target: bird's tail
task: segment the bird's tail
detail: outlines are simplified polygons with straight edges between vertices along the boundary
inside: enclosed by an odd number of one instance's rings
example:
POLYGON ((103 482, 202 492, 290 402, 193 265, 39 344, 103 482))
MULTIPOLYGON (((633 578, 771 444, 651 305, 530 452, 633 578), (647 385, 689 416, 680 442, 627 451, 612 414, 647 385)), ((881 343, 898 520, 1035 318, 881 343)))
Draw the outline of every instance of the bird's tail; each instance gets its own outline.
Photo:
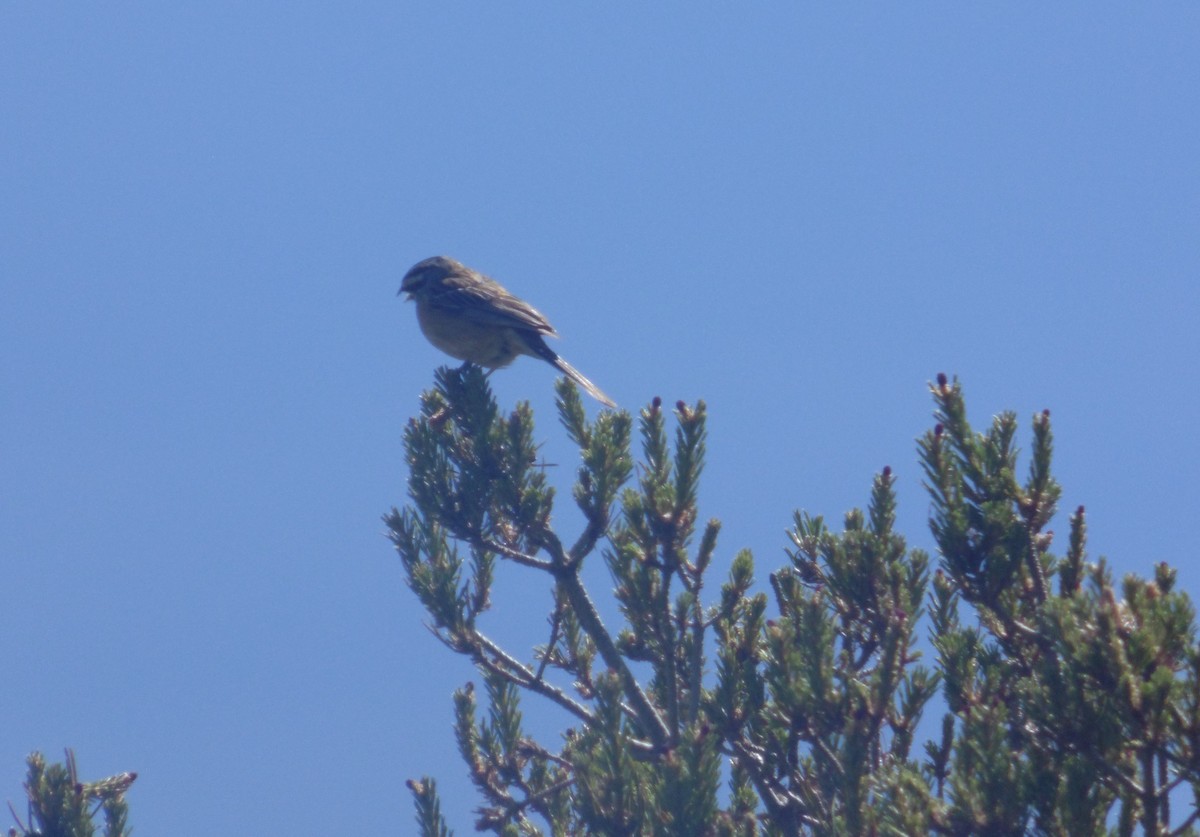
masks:
POLYGON ((546 361, 566 375, 598 401, 610 408, 617 408, 616 403, 611 399, 585 376, 562 358, 548 346, 540 334, 531 331, 521 332, 531 354, 546 361))
POLYGON ((565 374, 594 398, 606 406, 614 409, 618 406, 602 391, 585 376, 562 358, 556 355, 550 363, 565 374))

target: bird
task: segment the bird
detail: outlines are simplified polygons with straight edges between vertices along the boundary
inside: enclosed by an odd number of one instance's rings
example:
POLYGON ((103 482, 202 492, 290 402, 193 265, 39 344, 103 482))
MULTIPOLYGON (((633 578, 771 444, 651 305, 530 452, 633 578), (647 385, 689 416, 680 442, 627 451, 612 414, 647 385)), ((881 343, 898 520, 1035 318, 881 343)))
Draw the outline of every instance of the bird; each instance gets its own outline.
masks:
POLYGON ((558 333, 540 312, 489 277, 447 256, 435 256, 418 262, 404 275, 398 295, 407 294, 407 300, 416 302, 417 318, 422 332, 433 345, 456 359, 490 369, 506 367, 520 355, 526 355, 546 361, 572 380, 605 406, 615 408, 616 404, 594 384, 547 345, 544 336, 558 337, 558 333))

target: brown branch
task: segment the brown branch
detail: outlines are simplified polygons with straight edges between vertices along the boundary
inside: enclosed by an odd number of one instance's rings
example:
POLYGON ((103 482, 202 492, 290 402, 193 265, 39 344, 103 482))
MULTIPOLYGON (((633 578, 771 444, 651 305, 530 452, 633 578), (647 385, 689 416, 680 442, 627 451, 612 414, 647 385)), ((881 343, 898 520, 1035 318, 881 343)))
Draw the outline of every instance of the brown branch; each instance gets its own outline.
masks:
POLYGON ((567 554, 558 538, 551 532, 546 532, 544 547, 551 555, 552 573, 585 632, 592 640, 605 663, 617 674, 624 694, 646 734, 657 749, 664 750, 669 746, 670 734, 665 724, 627 665, 604 625, 578 575, 578 565, 567 554))
POLYGON ((548 562, 540 560, 532 556, 488 538, 480 537, 472 538, 472 541, 477 547, 494 552, 519 564, 547 572, 553 572, 553 566, 548 562))
POLYGON ((764 802, 771 817, 772 824, 788 835, 799 835, 801 824, 812 826, 820 825, 816 819, 804 813, 804 802, 780 783, 778 779, 770 775, 760 750, 744 740, 728 742, 754 784, 759 796, 764 802))
POLYGON ((471 655, 476 663, 501 676, 513 683, 545 697, 556 703, 586 723, 590 723, 595 719, 591 712, 560 689, 535 676, 534 672, 481 633, 474 631, 473 636, 478 644, 478 650, 471 655))

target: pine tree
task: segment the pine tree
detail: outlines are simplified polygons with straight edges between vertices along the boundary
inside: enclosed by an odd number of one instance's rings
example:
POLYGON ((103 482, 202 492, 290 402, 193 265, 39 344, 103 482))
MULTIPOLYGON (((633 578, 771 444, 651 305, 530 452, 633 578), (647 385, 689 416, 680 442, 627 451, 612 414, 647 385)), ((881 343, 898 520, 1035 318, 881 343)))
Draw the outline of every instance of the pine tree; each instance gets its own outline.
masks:
MULTIPOLYGON (((483 694, 469 684, 454 694, 457 744, 482 801, 475 828, 500 834, 723 835, 1192 834, 1200 791, 1200 659, 1192 605, 1165 564, 1148 581, 1129 575, 1117 590, 1106 563, 1086 560, 1084 509, 1075 510, 1065 555, 1052 554, 1049 529, 1061 491, 1051 474, 1052 438, 1049 413, 1034 416, 1030 474, 1017 481, 1016 416, 1001 414, 983 434, 969 427, 961 387, 941 376, 932 387, 937 424, 919 441, 939 568, 894 530, 896 497, 889 468, 875 476, 866 510, 847 513, 838 532, 818 516, 796 512, 786 561, 759 591, 751 554, 737 554, 717 592, 706 587, 721 525, 698 518, 697 493, 706 444, 704 403, 675 405, 673 440, 658 399, 637 416, 641 458, 634 468, 632 417, 607 410, 589 423, 573 385, 558 384, 558 416, 581 456, 573 496, 585 523, 569 547, 550 524, 555 496, 538 461, 532 413, 525 403, 503 416, 478 368, 441 369, 405 434, 411 503, 384 517, 411 587, 427 611, 431 628, 450 649, 471 659, 482 675, 483 694), (548 577, 547 642, 525 654, 501 646, 480 629, 498 560, 548 577), (521 698, 550 702, 569 713, 575 724, 556 744, 533 741, 522 725, 521 698), (606 627, 579 573, 585 560, 606 562, 623 624, 606 627), (919 723, 927 709, 942 713, 939 736, 918 746, 919 723), (922 666, 918 644, 927 634, 936 658, 922 666)), ((431 779, 410 781, 423 835, 449 835, 431 779)))
POLYGON ((123 796, 137 777, 137 773, 122 773, 94 782, 79 782, 74 753, 67 749, 65 764, 47 765, 43 756, 35 752, 27 758, 27 779, 24 784, 28 803, 27 822, 21 822, 17 816, 18 827, 9 830, 9 834, 25 837, 93 837, 96 833, 95 818, 102 816, 104 824, 104 837, 127 837, 129 830, 127 826, 128 811, 123 796))

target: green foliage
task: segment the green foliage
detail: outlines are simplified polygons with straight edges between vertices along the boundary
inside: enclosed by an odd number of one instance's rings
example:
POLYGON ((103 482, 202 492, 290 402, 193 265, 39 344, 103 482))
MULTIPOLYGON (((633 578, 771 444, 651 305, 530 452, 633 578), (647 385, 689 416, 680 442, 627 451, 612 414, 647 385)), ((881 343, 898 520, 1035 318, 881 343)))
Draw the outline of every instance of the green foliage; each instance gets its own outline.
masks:
POLYGON ((1062 491, 1049 473, 1053 441, 1048 410, 1034 417, 1030 473, 1023 486, 1015 480, 1014 417, 998 416, 987 434, 974 433, 966 422, 961 387, 941 377, 934 387, 938 424, 919 441, 934 509, 931 523, 947 577, 935 584, 934 635, 947 685, 947 701, 957 724, 945 821, 952 833, 1008 833, 1030 828, 1048 834, 1104 833, 1114 814, 1120 833, 1187 833, 1197 818, 1194 804, 1184 817, 1172 817, 1173 790, 1200 787, 1200 717, 1194 696, 1198 687, 1194 610, 1187 596, 1174 590, 1174 572, 1161 564, 1152 583, 1132 576, 1123 582, 1120 599, 1104 560, 1090 566, 1085 559, 1084 508, 1072 515, 1068 554, 1060 559, 1049 552, 1053 535, 1046 529, 1062 491), (962 628, 955 612, 958 600, 971 605, 980 628, 962 628), (1058 595, 1052 595, 1049 580, 1058 575, 1058 595))
POLYGON ((68 749, 65 764, 47 765, 41 753, 32 753, 27 760, 27 778, 24 784, 28 802, 28 820, 23 824, 18 817, 18 827, 10 830, 10 834, 32 837, 93 837, 97 832, 96 817, 103 818, 103 837, 125 837, 130 833, 127 824, 128 811, 123 796, 137 777, 137 773, 123 773, 95 782, 83 783, 78 780, 74 754, 68 749))
POLYGON ((406 784, 413 795, 416 807, 416 817, 421 837, 450 837, 451 834, 440 811, 440 802, 437 795, 436 783, 428 777, 424 777, 420 780, 408 780, 406 784))
MULTIPOLYGON (((701 521, 697 505, 706 443, 705 404, 676 404, 672 431, 658 399, 636 417, 641 455, 634 469, 632 417, 607 410, 590 423, 571 383, 559 383, 559 418, 581 455, 572 495, 585 523, 569 548, 550 525, 555 495, 539 465, 531 412, 525 404, 503 417, 478 369, 442 370, 406 432, 411 504, 385 518, 412 587, 442 641, 477 664, 486 688, 483 715, 471 684, 455 693, 455 738, 483 802, 475 826, 498 834, 741 835, 948 834, 1192 834, 1200 785, 1200 660, 1192 605, 1165 564, 1150 581, 1131 576, 1117 586, 1104 561, 1088 561, 1084 509, 1071 515, 1066 555, 1053 555, 1050 525, 1062 492, 1051 472, 1053 441, 1049 412, 1034 416, 1027 477, 1018 481, 1017 418, 1003 413, 984 434, 970 428, 960 387, 943 376, 932 386, 937 425, 918 441, 939 567, 895 531, 895 479, 887 467, 875 477, 866 511, 850 510, 837 532, 819 516, 796 512, 783 564, 758 591, 751 553, 738 552, 717 592, 704 589, 721 530, 717 520, 701 521), (480 629, 498 559, 549 578, 547 642, 524 655, 502 647, 480 629), (552 701, 576 723, 555 746, 534 742, 522 727, 521 695, 552 701), (598 551, 611 575, 620 625, 606 626, 580 579, 581 566, 598 551), (921 741, 920 719, 932 707, 943 714, 936 739, 921 741), (924 666, 918 645, 926 635, 936 658, 924 666)), ((411 782, 423 835, 447 835, 432 781, 411 782)))

